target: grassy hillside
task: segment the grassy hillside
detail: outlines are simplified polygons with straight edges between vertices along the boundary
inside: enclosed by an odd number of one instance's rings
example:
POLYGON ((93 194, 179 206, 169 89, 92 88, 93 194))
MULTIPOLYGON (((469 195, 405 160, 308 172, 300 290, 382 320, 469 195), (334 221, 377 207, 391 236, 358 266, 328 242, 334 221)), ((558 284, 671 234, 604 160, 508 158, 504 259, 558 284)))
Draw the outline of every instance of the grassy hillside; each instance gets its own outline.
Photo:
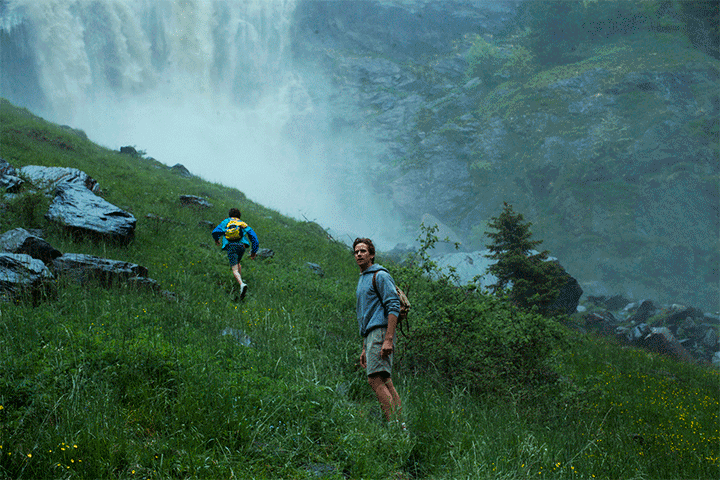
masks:
MULTIPOLYGON (((293 220, 247 200, 241 192, 196 178, 184 179, 154 160, 120 154, 95 145, 78 132, 52 124, 0 100, 0 156, 17 168, 30 164, 75 167, 97 179, 106 200, 133 213, 138 220, 135 240, 127 247, 73 240, 43 218, 46 199, 29 191, 18 197, 0 196, 0 233, 19 226, 43 229, 45 238, 62 252, 85 253, 141 264, 175 299, 122 287, 108 289, 58 280, 58 296, 34 306, 22 301, 0 304, 0 478, 168 479, 173 478, 241 479, 318 478, 332 479, 701 478, 720 478, 719 373, 579 335, 552 355, 552 396, 512 382, 506 391, 484 392, 449 379, 439 367, 419 368, 407 355, 414 337, 400 338, 396 379, 410 433, 406 435, 383 424, 375 398, 356 364, 360 346, 354 312, 354 290, 358 272, 348 248, 328 237, 317 225, 293 220), (207 222, 218 223, 232 206, 238 206, 264 246, 276 252, 270 260, 243 260, 243 277, 251 288, 244 302, 237 301, 225 256, 213 245, 207 222), (180 206, 179 194, 201 195, 215 206, 204 211, 180 206), (322 278, 311 271, 305 262, 319 263, 325 272, 322 278), (250 344, 223 333, 227 328, 250 339, 250 344), (172 220, 160 223, 147 214, 172 220)), ((442 303, 444 287, 415 277, 410 297, 414 305, 411 322, 421 326, 431 312, 454 307, 442 303)))

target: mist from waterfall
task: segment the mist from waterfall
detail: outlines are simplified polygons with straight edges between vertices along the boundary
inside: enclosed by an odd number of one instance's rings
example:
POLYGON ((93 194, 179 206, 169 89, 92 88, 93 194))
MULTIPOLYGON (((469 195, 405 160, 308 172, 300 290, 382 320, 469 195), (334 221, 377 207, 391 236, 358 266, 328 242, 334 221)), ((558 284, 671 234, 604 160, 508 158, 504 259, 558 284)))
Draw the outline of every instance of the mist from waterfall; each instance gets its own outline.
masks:
POLYGON ((296 0, 176 0, 11 0, 0 5, 0 32, 3 36, 3 71, 0 95, 49 120, 84 130, 90 139, 113 150, 129 144, 166 165, 182 164, 199 177, 242 190, 251 200, 296 218, 316 221, 345 241, 356 234, 382 239, 380 247, 390 248, 400 239, 391 232, 399 231, 390 204, 375 195, 363 175, 368 162, 356 154, 358 144, 372 149, 372 139, 338 138, 327 134, 328 116, 322 98, 311 97, 308 90, 329 92, 329 81, 294 70, 289 54, 289 32, 296 0))

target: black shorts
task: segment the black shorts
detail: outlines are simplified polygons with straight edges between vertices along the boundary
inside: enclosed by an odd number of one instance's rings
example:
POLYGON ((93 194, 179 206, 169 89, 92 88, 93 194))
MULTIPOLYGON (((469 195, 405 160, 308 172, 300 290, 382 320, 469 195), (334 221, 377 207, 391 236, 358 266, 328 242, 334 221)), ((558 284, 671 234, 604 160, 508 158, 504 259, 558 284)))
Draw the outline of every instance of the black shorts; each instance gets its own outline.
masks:
POLYGON ((226 250, 230 266, 238 265, 244 254, 246 247, 243 243, 239 242, 229 242, 227 246, 226 245, 226 250))

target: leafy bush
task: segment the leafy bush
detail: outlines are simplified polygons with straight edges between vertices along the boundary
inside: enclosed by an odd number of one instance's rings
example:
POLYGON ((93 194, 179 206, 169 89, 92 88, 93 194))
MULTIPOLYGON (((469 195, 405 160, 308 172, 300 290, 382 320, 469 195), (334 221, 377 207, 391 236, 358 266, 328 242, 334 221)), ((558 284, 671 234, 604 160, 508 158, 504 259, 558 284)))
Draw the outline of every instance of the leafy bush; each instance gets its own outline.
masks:
POLYGON ((423 316, 413 323, 412 335, 407 343, 407 351, 412 360, 411 366, 420 371, 435 371, 449 386, 457 386, 479 394, 502 394, 525 387, 541 384, 555 375, 549 374, 548 359, 563 337, 562 329, 558 324, 535 313, 524 311, 512 305, 505 299, 482 295, 451 287, 441 281, 424 307, 423 316))
POLYGON ((395 274, 395 281, 412 294, 412 305, 410 321, 412 328, 405 344, 405 350, 409 358, 409 366, 417 372, 435 373, 446 387, 459 387, 477 394, 489 393, 500 394, 540 384, 553 377, 548 365, 551 354, 560 344, 564 336, 562 326, 533 311, 526 311, 516 306, 504 296, 492 296, 481 294, 474 285, 458 288, 452 276, 443 275, 429 259, 427 251, 437 241, 432 228, 426 228, 420 251, 409 266, 403 267, 395 274), (440 279, 434 282, 427 281, 428 275, 440 279))

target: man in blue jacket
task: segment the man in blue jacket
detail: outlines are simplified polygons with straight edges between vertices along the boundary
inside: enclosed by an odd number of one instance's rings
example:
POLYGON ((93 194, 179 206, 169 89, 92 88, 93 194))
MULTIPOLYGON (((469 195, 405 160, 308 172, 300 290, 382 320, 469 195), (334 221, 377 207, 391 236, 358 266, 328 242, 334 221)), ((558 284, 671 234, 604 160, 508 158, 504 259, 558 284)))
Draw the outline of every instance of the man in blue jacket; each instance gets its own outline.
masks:
MULTIPOLYGON (((393 279, 384 267, 374 264, 375 248, 371 239, 358 237, 353 243, 355 260, 361 271, 356 291, 356 308, 360 334, 364 339, 359 365, 366 369, 369 383, 376 395, 385 418, 388 422, 396 421, 401 409, 401 400, 393 384, 391 377, 394 343, 394 337, 401 305, 393 279)), ((405 425, 401 423, 403 430, 405 425)))
POLYGON ((243 299, 247 291, 247 284, 244 283, 241 276, 241 266, 240 261, 245 251, 248 246, 252 246, 250 258, 254 260, 259 248, 259 242, 256 234, 250 226, 240 220, 241 214, 240 210, 232 207, 229 211, 229 216, 213 229, 212 234, 216 244, 226 251, 233 276, 234 276, 240 286, 240 298, 243 299), (232 235, 229 232, 234 228, 238 230, 238 234, 232 235))

